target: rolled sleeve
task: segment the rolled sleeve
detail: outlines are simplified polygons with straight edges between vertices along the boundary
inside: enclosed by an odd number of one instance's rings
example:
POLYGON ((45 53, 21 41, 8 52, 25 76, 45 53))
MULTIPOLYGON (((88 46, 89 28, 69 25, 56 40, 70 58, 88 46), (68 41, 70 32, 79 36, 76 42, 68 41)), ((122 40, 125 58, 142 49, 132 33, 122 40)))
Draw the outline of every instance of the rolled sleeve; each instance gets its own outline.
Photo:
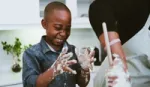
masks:
POLYGON ((23 55, 23 71, 22 75, 23 79, 23 86, 26 87, 36 87, 36 81, 40 71, 39 71, 38 67, 38 63, 36 59, 36 58, 33 53, 29 51, 25 51, 23 55))

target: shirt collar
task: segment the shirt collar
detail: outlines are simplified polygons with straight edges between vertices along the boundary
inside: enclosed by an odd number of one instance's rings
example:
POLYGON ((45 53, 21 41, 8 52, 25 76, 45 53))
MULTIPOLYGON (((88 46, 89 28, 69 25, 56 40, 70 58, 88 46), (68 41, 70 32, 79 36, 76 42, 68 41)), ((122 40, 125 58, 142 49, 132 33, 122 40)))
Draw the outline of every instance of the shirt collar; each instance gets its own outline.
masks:
MULTIPOLYGON (((47 45, 51 51, 56 52, 52 47, 53 46, 51 46, 46 42, 47 45)), ((68 48, 67 43, 65 42, 62 49, 66 48, 67 50, 68 48)), ((61 51, 62 51, 62 50, 61 49, 61 51)))
MULTIPOLYGON (((45 37, 47 36, 42 36, 40 43, 43 51, 43 53, 45 53, 49 51, 56 52, 45 40, 45 37)), ((65 48, 69 49, 68 48, 67 42, 65 42, 62 49, 65 48)), ((62 51, 62 50, 61 49, 61 51, 62 51)))

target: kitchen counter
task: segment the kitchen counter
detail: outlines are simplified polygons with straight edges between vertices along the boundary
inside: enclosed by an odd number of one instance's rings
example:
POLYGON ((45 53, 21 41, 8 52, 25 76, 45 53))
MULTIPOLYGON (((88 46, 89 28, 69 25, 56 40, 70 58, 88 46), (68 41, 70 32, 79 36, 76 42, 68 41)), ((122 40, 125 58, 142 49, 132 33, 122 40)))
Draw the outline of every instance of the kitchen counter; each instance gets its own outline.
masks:
POLYGON ((6 68, 2 67, 1 66, 0 75, 0 87, 6 87, 7 85, 11 85, 22 84, 22 71, 18 73, 15 73, 11 71, 11 67, 7 66, 4 67, 6 68))

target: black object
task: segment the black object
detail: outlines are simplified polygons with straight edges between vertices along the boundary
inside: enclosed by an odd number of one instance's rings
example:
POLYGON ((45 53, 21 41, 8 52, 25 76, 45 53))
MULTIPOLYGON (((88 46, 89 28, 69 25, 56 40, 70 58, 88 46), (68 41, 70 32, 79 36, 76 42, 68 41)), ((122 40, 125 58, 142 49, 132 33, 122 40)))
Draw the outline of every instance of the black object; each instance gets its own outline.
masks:
POLYGON ((12 71, 15 72, 20 72, 21 70, 21 68, 19 64, 14 64, 12 67, 12 71))
POLYGON ((92 27, 98 38, 103 32, 103 30, 101 24, 104 22, 106 22, 108 31, 114 31, 118 33, 121 40, 122 45, 123 44, 131 38, 138 32, 141 30, 141 29, 145 24, 147 20, 150 13, 150 0, 96 0, 90 5, 89 12, 89 19, 92 27))
POLYGON ((97 65, 101 65, 101 63, 99 59, 99 49, 96 47, 94 48, 95 54, 94 58, 96 58, 96 62, 95 60, 94 65, 99 66, 97 65))

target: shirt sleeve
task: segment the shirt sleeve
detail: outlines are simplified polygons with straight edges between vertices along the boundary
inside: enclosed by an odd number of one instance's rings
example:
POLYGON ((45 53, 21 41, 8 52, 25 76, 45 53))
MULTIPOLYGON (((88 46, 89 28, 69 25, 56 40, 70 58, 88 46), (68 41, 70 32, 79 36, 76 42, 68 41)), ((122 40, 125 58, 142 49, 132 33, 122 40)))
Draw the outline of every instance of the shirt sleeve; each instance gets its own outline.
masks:
POLYGON ((108 1, 110 0, 95 0, 97 1, 92 1, 94 2, 90 5, 89 12, 89 20, 93 29, 97 36, 98 37, 103 33, 102 24, 104 22, 106 22, 107 27, 108 31, 117 31, 116 22, 117 24, 115 17, 113 9, 111 6, 111 4, 110 6, 108 1))
POLYGON ((38 67, 39 64, 38 63, 35 56, 34 56, 33 52, 30 52, 30 50, 28 50, 24 52, 23 57, 23 75, 22 73, 23 81, 23 86, 26 87, 36 87, 36 82, 37 78, 40 73, 40 71, 38 67))

